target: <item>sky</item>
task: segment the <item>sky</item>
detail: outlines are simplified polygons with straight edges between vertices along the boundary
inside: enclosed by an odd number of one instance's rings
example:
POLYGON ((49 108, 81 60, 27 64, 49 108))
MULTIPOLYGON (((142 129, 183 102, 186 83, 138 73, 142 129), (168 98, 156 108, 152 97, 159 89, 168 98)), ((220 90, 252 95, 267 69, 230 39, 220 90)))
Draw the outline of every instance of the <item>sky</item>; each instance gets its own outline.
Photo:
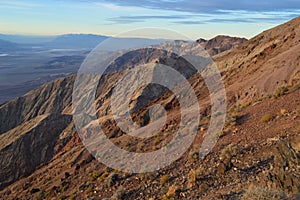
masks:
POLYGON ((162 0, 66 0, 0 0, 0 33, 9 34, 44 35, 55 35, 73 33, 88 33, 112 36, 120 35, 120 33, 137 29, 150 27, 165 28, 175 31, 191 39, 205 38, 209 39, 217 35, 226 35, 250 38, 265 30, 285 22, 300 15, 300 0, 262 0, 258 1, 252 0, 162 0))

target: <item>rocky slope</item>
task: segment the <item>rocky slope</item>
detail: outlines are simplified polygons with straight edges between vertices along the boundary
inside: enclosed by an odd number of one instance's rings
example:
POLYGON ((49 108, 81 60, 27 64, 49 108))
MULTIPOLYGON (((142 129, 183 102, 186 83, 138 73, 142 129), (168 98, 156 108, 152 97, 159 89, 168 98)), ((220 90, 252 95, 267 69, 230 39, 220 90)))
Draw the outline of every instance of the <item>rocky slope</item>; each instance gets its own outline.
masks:
MULTIPOLYGON (((101 199, 106 198, 121 199, 254 199, 253 196, 269 194, 281 199, 285 196, 291 199, 299 192, 300 136, 300 120, 299 59, 300 17, 263 33, 248 41, 234 43, 231 47, 226 46, 231 39, 220 37, 207 44, 207 47, 230 48, 243 42, 240 46, 215 56, 214 58, 220 69, 226 86, 228 101, 228 114, 224 130, 219 133, 220 139, 212 152, 203 159, 198 158, 198 149, 209 126, 210 108, 205 102, 209 101, 209 94, 203 81, 182 58, 153 49, 149 51, 141 50, 126 54, 110 67, 107 74, 100 80, 96 96, 97 111, 99 122, 104 128, 108 137, 121 148, 132 151, 152 151, 160 148, 171 137, 166 134, 159 134, 151 139, 141 141, 143 145, 122 133, 110 119, 105 118, 110 109, 110 97, 118 79, 132 66, 147 62, 167 64, 184 74, 196 91, 198 99, 202 101, 201 119, 197 137, 189 152, 170 166, 155 173, 141 174, 124 173, 108 168, 94 159, 84 148, 72 122, 72 91, 75 77, 64 78, 43 86, 0 107, 0 199, 101 199)), ((163 89, 156 89, 155 95, 146 95, 154 89, 149 87, 138 90, 131 102, 135 108, 132 116, 137 124, 146 125, 148 117, 147 108, 156 103, 166 106, 170 119, 165 127, 175 129, 178 122, 178 103, 173 94, 163 89)), ((270 199, 269 195, 264 199, 270 199)))
POLYGON ((227 90, 235 91, 236 99, 241 99, 262 98, 267 96, 268 94, 276 92, 277 88, 285 86, 293 86, 299 84, 300 78, 300 60, 299 56, 300 52, 300 44, 299 46, 300 34, 299 17, 284 24, 264 32, 255 37, 249 41, 234 49, 217 55, 215 59, 220 69, 223 70, 224 78, 226 80, 227 90))
POLYGON ((212 56, 216 55, 223 52, 239 46, 244 43, 248 41, 247 39, 243 38, 234 37, 219 35, 221 36, 218 36, 209 40, 202 39, 198 39, 197 42, 201 45, 202 45, 205 50, 212 56))

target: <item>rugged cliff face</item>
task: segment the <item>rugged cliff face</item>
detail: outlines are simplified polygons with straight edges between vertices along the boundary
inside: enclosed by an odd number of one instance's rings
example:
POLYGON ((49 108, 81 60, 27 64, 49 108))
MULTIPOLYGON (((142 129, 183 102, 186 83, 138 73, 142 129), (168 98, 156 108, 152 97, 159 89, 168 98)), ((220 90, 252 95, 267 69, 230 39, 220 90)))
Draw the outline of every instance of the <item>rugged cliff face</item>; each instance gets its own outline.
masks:
MULTIPOLYGON (((5 104, 0 106, 0 190, 0 196, 6 199, 20 198, 27 199, 73 198, 82 199, 91 197, 99 199, 112 197, 122 199, 213 199, 236 199, 262 190, 247 187, 252 184, 274 193, 281 191, 290 197, 299 192, 299 144, 300 122, 299 91, 300 17, 287 23, 263 33, 250 40, 220 36, 210 41, 199 40, 200 45, 204 45, 207 50, 218 54, 213 57, 220 69, 226 87, 228 100, 228 115, 224 130, 219 133, 220 139, 211 153, 204 159, 198 158, 197 152, 209 125, 210 116, 209 95, 203 80, 184 59, 157 49, 139 50, 128 53, 114 62, 99 82, 95 100, 99 122, 104 128, 108 137, 121 148, 133 151, 153 151, 164 145, 173 136, 163 132, 148 140, 143 140, 142 144, 128 138, 111 120, 104 117, 111 111, 110 103, 112 92, 118 80, 132 67, 145 63, 159 63, 168 65, 180 72, 186 77, 193 88, 201 105, 201 119, 197 137, 190 151, 170 166, 155 173, 139 175, 122 173, 108 168, 95 160, 84 148, 77 133, 72 120, 72 94, 75 77, 64 78, 43 86, 5 104)), ((176 129, 178 124, 178 102, 172 93, 163 87, 140 87, 131 100, 132 116, 137 124, 145 125, 149 123, 147 109, 154 104, 162 104, 168 112, 168 119, 165 129, 176 129)), ((186 42, 179 42, 182 48, 190 48, 186 42)), ((166 49, 169 43, 164 43, 166 49)), ((188 102, 189 98, 183 99, 188 102)))

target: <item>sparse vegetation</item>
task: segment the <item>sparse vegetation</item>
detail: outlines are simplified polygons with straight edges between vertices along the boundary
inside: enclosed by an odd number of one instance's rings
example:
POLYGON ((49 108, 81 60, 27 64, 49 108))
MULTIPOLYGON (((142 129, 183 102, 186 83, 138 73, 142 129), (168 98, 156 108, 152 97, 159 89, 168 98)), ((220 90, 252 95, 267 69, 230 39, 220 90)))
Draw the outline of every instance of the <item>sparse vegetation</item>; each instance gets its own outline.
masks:
POLYGON ((155 137, 154 144, 157 145, 159 144, 161 140, 161 136, 158 134, 156 134, 155 137))
POLYGON ((188 174, 188 188, 193 188, 195 186, 197 179, 196 171, 193 169, 192 168, 188 174))
POLYGON ((120 186, 115 192, 111 198, 111 200, 120 200, 124 199, 124 197, 126 194, 126 189, 122 186, 120 186))
POLYGON ((296 115, 300 116, 300 108, 296 110, 296 115))
POLYGON ((286 86, 282 86, 278 88, 277 88, 274 95, 274 98, 277 98, 282 96, 286 94, 289 90, 290 89, 286 86))
POLYGON ((205 171, 203 167, 202 166, 200 167, 195 171, 196 175, 196 178, 197 180, 201 178, 205 173, 205 171))
POLYGON ((175 200, 176 196, 176 195, 179 191, 179 190, 178 186, 173 186, 175 185, 171 186, 170 186, 167 193, 162 197, 162 200, 175 200))
POLYGON ((270 114, 265 114, 261 119, 260 121, 264 123, 265 123, 269 122, 273 120, 273 116, 270 114))
POLYGON ((169 180, 169 175, 164 175, 160 177, 160 183, 161 185, 165 185, 169 180))
POLYGON ((262 187, 250 187, 250 188, 246 190, 241 199, 244 200, 281 200, 286 199, 286 195, 283 192, 270 190, 266 188, 262 187))
POLYGON ((210 188, 208 184, 206 183, 202 183, 203 184, 200 184, 199 188, 199 192, 202 194, 208 193, 207 192, 210 188))
POLYGON ((194 148, 193 147, 189 153, 188 158, 190 162, 194 162, 198 160, 199 158, 199 150, 198 150, 194 148))
POLYGON ((220 160, 231 160, 232 158, 233 157, 237 155, 238 151, 238 149, 236 145, 231 144, 229 145, 222 150, 220 156, 220 160))
POLYGON ((95 170, 94 170, 90 175, 92 179, 92 181, 96 180, 99 176, 99 172, 95 170))
POLYGON ((68 198, 65 196, 61 196, 57 199, 60 200, 66 200, 68 198))
POLYGON ((287 114, 287 110, 285 109, 281 109, 280 111, 281 115, 286 115, 287 114))
POLYGON ((107 177, 104 182, 105 182, 105 184, 109 187, 110 187, 115 184, 118 179, 118 174, 114 173, 112 173, 108 176, 107 177))
POLYGON ((247 101, 249 102, 245 102, 241 104, 241 108, 245 108, 253 104, 253 102, 251 101, 247 101))
POLYGON ((75 200, 75 196, 76 195, 72 194, 69 199, 70 200, 75 200))
POLYGON ((61 190, 63 192, 67 191, 68 187, 67 185, 65 186, 63 186, 61 190))
POLYGON ((237 125, 237 121, 239 117, 239 115, 236 111, 235 113, 231 113, 227 115, 226 124, 225 126, 235 126, 237 125))
POLYGON ((103 173, 98 179, 99 182, 101 182, 105 180, 109 175, 110 173, 107 171, 103 173))

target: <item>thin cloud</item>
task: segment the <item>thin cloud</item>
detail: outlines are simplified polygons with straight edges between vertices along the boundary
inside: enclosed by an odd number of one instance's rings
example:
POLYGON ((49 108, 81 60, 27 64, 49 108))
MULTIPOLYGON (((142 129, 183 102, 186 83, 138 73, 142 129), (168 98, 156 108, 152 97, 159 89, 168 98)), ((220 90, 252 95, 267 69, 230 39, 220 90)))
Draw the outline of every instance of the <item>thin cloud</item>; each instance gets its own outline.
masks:
POLYGON ((160 20, 158 19, 167 20, 171 23, 175 24, 190 25, 194 25, 214 23, 263 23, 261 22, 268 23, 277 23, 280 21, 285 21, 298 16, 297 14, 293 13, 287 13, 265 12, 254 12, 254 13, 243 11, 237 11, 239 17, 236 17, 237 13, 231 14, 235 11, 220 11, 221 15, 161 15, 148 15, 126 16, 122 16, 106 19, 115 24, 125 24, 145 22, 148 20, 160 20))
POLYGON ((108 21, 111 22, 106 25, 115 24, 125 24, 138 23, 143 22, 146 20, 132 19, 124 19, 118 17, 114 18, 110 18, 106 20, 108 21))
POLYGON ((300 0, 269 0, 259 1, 241 0, 232 2, 227 0, 214 0, 206 1, 184 0, 170 0, 166 1, 158 0, 146 0, 142 1, 138 0, 86 0, 92 2, 104 2, 121 6, 131 6, 148 8, 162 10, 168 10, 185 12, 200 13, 213 13, 217 12, 221 10, 234 10, 257 11, 266 11, 291 10, 300 9, 300 0))
POLYGON ((149 20, 160 20, 158 19, 166 20, 170 23, 189 25, 193 25, 211 23, 262 23, 260 22, 275 24, 285 21, 298 16, 300 12, 300 0, 288 0, 284 1, 280 0, 270 0, 258 1, 240 0, 233 3, 228 3, 228 0, 214 0, 206 1, 184 0, 146 0, 142 1, 136 0, 85 0, 87 2, 100 3, 108 9, 117 10, 132 8, 151 9, 155 11, 168 11, 177 12, 179 15, 153 15, 145 16, 141 15, 131 16, 118 16, 113 18, 109 18, 108 21, 114 24, 124 24, 146 22, 149 20))
POLYGON ((202 21, 198 20, 200 21, 174 21, 173 23, 177 24, 186 25, 195 25, 206 24, 206 21, 202 21))
POLYGON ((20 1, 10 1, 4 0, 6 1, 0 0, 1 7, 2 6, 4 6, 16 8, 26 8, 39 7, 43 6, 43 4, 37 3, 26 2, 20 1))
POLYGON ((139 15, 137 16, 123 16, 111 18, 108 18, 107 20, 113 23, 118 24, 124 24, 135 23, 144 22, 150 19, 165 19, 169 20, 178 19, 186 19, 192 17, 189 15, 139 15))
POLYGON ((106 9, 114 11, 137 11, 141 9, 141 8, 138 7, 124 6, 108 3, 99 3, 95 2, 94 5, 95 6, 100 6, 106 9))
MULTIPOLYGON (((188 17, 184 15, 168 15, 170 16, 166 15, 142 15, 138 16, 123 16, 119 18, 128 19, 183 19, 188 17)), ((190 15, 189 17, 191 17, 190 15)))

